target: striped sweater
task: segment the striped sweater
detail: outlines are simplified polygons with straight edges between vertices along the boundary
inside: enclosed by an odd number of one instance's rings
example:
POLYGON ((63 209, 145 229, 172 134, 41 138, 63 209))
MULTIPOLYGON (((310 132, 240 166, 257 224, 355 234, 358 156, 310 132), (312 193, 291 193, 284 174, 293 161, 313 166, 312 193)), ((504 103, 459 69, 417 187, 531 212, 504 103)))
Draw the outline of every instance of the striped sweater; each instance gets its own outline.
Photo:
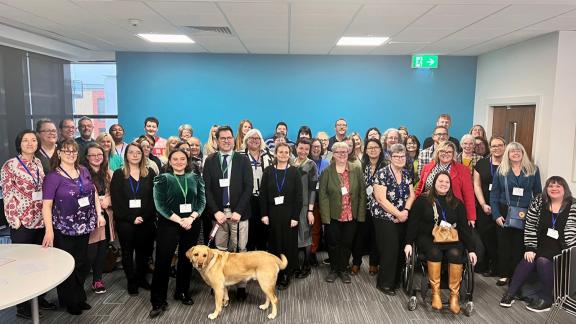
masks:
MULTIPOLYGON (((524 233, 524 243, 527 251, 536 251, 538 246, 538 230, 540 217, 543 205, 542 194, 539 194, 533 198, 530 204, 526 217, 524 233)), ((563 248, 567 248, 576 245, 576 200, 574 200, 570 207, 568 218, 564 229, 564 233, 559 233, 561 238, 564 237, 563 248)))

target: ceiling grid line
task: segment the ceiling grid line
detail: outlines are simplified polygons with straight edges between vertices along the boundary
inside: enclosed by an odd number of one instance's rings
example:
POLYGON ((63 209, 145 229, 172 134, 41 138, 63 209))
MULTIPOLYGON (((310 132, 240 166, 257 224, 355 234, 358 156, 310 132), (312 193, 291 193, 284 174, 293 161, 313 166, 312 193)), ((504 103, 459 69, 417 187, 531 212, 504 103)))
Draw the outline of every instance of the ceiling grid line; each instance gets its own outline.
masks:
POLYGON ((232 24, 230 20, 224 11, 221 7, 219 2, 214 2, 215 5, 223 16, 229 26, 233 32, 233 33, 238 39, 238 40, 242 45, 246 51, 247 54, 252 54, 251 52, 245 44, 243 40, 241 38, 239 34, 236 30, 232 24))
MULTIPOLYGON (((341 37, 343 37, 349 29, 352 24, 358 15, 365 6, 365 4, 362 4, 356 11, 352 17, 351 17, 350 21, 344 29, 344 30, 341 35, 341 37)), ((328 52, 328 55, 330 55, 337 45, 335 44, 339 41, 337 40, 328 52)))

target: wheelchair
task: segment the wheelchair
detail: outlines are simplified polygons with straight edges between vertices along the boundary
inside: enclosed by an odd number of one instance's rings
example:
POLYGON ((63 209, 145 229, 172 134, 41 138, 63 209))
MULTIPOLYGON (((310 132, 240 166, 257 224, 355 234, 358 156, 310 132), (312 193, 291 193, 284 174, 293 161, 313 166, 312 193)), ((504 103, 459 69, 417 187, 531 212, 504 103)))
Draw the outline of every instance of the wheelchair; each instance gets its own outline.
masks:
MULTIPOLYGON (((417 293, 419 292, 425 304, 431 304, 431 298, 429 293, 430 287, 427 274, 427 262, 422 254, 418 254, 418 250, 415 243, 412 246, 412 255, 406 260, 406 264, 401 273, 402 287, 409 299, 407 304, 408 310, 412 311, 417 308, 417 293), (419 280, 414 279, 419 276, 419 280)), ((466 262, 463 268, 462 280, 460 290, 460 302, 463 304, 462 311, 466 316, 471 316, 474 309, 473 299, 474 283, 474 268, 467 256, 468 253, 465 249, 466 257, 466 262)), ((447 263, 443 259, 442 264, 440 289, 448 289, 448 285, 447 281, 448 275, 447 263)))

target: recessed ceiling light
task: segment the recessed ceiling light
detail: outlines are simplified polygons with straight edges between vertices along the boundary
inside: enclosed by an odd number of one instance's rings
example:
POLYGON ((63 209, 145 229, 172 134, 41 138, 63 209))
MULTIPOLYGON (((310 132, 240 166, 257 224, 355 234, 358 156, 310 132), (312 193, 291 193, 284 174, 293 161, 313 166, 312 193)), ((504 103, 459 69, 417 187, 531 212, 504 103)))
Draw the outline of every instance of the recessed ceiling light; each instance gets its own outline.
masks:
POLYGON ((389 37, 341 37, 336 45, 341 46, 379 46, 381 45, 389 39, 389 37))
POLYGON ((188 44, 195 43, 195 42, 187 36, 185 35, 163 34, 137 34, 137 36, 146 40, 150 42, 157 43, 190 43, 188 44))

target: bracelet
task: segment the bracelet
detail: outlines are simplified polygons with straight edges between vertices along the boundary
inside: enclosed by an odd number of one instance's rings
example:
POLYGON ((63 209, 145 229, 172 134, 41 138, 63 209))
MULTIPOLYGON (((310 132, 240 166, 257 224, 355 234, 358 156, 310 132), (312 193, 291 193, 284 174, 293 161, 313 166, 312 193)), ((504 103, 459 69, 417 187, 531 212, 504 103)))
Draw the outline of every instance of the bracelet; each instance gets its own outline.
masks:
POLYGON ((308 212, 313 212, 313 210, 308 209, 308 212))
POLYGON ((406 208, 403 209, 407 211, 410 212, 410 209, 406 208))

